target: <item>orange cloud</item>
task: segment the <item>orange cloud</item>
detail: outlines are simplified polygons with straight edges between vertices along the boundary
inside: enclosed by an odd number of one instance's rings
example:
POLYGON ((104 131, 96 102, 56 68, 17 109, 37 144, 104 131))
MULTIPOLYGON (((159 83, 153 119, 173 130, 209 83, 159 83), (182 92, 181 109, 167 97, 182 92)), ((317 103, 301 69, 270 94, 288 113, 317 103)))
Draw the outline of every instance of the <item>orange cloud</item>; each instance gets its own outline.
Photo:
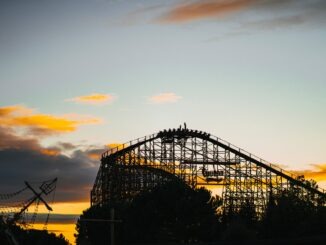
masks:
POLYGON ((90 104, 96 105, 108 103, 113 101, 116 98, 112 95, 110 94, 106 94, 94 93, 93 94, 76 97, 71 99, 67 99, 67 101, 72 101, 77 103, 90 104))
POLYGON ((313 179, 316 181, 325 181, 326 179, 326 163, 322 163, 324 164, 312 164, 312 165, 314 168, 314 170, 310 170, 294 171, 290 171, 298 175, 304 175, 305 179, 313 179))
POLYGON ((6 116, 10 114, 19 109, 19 106, 7 106, 9 107, 4 107, 0 108, 0 117, 6 116))
POLYGON ((101 154, 94 153, 91 153, 87 154, 88 157, 94 160, 96 160, 100 159, 101 154))
POLYGON ((163 93, 159 94, 149 97, 149 101, 152 103, 157 104, 174 103, 175 103, 181 99, 182 97, 177 95, 174 93, 163 93))
POLYGON ((22 127, 26 128, 32 133, 41 135, 45 134, 58 133, 62 133, 75 131, 79 125, 88 124, 95 124, 100 122, 100 120, 96 118, 88 117, 74 114, 70 115, 57 116, 46 114, 34 113, 34 110, 20 105, 16 105, 18 106, 2 107, 0 109, 0 124, 5 127, 13 128, 22 127))
POLYGON ((110 143, 106 145, 108 148, 114 148, 122 146, 122 144, 120 143, 110 143))
POLYGON ((215 17, 227 14, 238 11, 249 6, 251 3, 256 2, 253 0, 212 0, 208 1, 198 1, 179 5, 170 10, 168 13, 160 18, 159 21, 165 23, 175 23, 188 22, 201 19, 215 17))
POLYGON ((48 149, 44 148, 46 149, 42 149, 39 151, 43 154, 50 156, 56 156, 60 154, 60 151, 59 151, 55 149, 48 149))
POLYGON ((22 115, 25 114, 29 114, 33 112, 33 109, 31 109, 21 105, 14 105, 12 106, 0 107, 0 117, 3 117, 8 116, 15 113, 20 112, 18 113, 22 115))
POLYGON ((34 114, 36 115, 22 116, 16 117, 11 119, 10 123, 16 126, 34 126, 50 130, 61 132, 70 132, 75 130, 78 123, 79 122, 71 120, 61 117, 57 117, 49 115, 39 114, 34 114))

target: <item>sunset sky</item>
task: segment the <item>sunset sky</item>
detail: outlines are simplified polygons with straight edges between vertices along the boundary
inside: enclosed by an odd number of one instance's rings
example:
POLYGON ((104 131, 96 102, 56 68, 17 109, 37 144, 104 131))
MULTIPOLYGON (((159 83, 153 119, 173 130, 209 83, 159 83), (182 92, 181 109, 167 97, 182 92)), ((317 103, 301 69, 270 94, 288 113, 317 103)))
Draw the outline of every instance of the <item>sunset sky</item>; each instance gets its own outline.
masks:
MULTIPOLYGON (((89 192, 92 186, 100 163, 98 156, 112 144, 121 143, 187 122, 189 128, 203 130, 226 140, 286 169, 306 174, 307 178, 315 178, 322 187, 326 186, 326 0, 212 0, 208 1, 154 0, 2 0, 0 7, 0 194, 20 189, 24 180, 42 180, 59 177, 54 208, 56 214, 78 214, 89 205, 89 192)), ((70 223, 68 235, 72 242, 72 227, 70 223)), ((61 230, 54 224, 56 231, 61 230)))

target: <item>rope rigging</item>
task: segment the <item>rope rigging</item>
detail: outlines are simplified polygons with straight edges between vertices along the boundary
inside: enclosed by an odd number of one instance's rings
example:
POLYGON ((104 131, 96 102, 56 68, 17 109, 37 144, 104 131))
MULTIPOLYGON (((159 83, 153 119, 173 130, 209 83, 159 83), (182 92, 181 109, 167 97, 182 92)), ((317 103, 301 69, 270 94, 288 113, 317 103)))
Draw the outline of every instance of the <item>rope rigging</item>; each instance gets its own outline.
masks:
POLYGON ((0 195, 0 200, 6 200, 18 195, 28 189, 28 187, 24 187, 24 188, 13 193, 1 194, 0 195))

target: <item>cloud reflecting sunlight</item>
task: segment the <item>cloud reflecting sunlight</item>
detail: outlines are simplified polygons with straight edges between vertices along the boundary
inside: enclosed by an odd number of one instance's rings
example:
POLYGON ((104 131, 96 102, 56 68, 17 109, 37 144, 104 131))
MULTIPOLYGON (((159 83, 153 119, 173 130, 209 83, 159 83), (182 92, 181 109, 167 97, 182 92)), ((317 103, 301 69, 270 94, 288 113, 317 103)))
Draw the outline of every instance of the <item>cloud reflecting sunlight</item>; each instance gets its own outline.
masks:
POLYGON ((170 93, 163 93, 157 94, 152 96, 148 99, 150 103, 155 104, 162 104, 175 103, 182 99, 182 97, 172 92, 168 92, 170 93))

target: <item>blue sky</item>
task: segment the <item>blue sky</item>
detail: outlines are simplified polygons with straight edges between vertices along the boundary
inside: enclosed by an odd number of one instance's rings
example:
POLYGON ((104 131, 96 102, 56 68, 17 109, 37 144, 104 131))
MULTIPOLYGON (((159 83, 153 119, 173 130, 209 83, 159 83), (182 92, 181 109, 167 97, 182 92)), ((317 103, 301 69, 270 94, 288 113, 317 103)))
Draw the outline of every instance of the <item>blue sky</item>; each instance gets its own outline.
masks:
MULTIPOLYGON (((322 0, 195 0, 189 1, 173 0, 4 0, 0 2, 0 167, 0 193, 14 191, 20 188, 23 180, 43 180, 59 176, 55 209, 57 213, 76 214, 89 206, 89 192, 92 186, 100 163, 99 156, 112 143, 121 143, 166 129, 176 127, 186 122, 189 128, 203 130, 226 140, 288 170, 301 170, 309 178, 315 178, 322 187, 326 187, 326 3, 322 0)), ((74 224, 70 224, 69 232, 65 233, 73 242, 74 224)))
POLYGON ((74 132, 38 138, 43 145, 50 146, 59 141, 97 145, 126 141, 187 122, 189 127, 204 130, 227 140, 270 161, 285 165, 292 169, 307 169, 312 164, 325 163, 326 131, 326 79, 326 51, 325 4, 321 1, 199 1, 73 1, 1 1, 0 14, 0 106, 23 105, 43 114, 57 115, 76 114, 92 116, 101 119, 101 124, 81 126, 74 132), (102 105, 79 104, 67 100, 76 97, 93 93, 112 94, 115 98, 112 102, 102 105), (200 5, 208 2, 217 4, 213 12, 185 13, 184 19, 172 18, 174 11, 192 4, 200 5), (174 103, 151 103, 148 98, 164 93, 172 93, 179 97, 174 103))

